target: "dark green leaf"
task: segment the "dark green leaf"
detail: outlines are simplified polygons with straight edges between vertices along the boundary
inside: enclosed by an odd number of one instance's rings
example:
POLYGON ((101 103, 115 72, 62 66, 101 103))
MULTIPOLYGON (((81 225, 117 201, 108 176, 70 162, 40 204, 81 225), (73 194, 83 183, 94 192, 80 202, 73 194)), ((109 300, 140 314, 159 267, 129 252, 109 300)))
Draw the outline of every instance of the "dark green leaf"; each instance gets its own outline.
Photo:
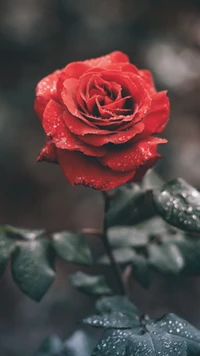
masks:
POLYGON ((164 185, 160 191, 156 190, 153 195, 156 209, 159 214, 170 224, 179 228, 185 231, 192 232, 200 232, 200 193, 186 182, 182 179, 179 178, 171 181, 164 185))
POLYGON ((39 301, 44 295, 52 283, 54 279, 55 275, 54 264, 54 254, 51 247, 49 239, 39 239, 37 240, 23 241, 17 243, 17 246, 13 254, 11 263, 13 279, 22 291, 34 300, 39 301))
MULTIPOLYGON (((113 249, 112 252, 116 261, 119 263, 125 264, 132 261, 135 255, 135 252, 130 248, 120 248, 116 249, 113 249)), ((98 261, 98 263, 103 264, 110 264, 110 261, 107 255, 103 255, 98 261)))
POLYGON ((130 227, 113 227, 108 230, 108 238, 111 245, 111 246, 116 247, 124 247, 129 246, 136 247, 145 246, 148 242, 148 236, 146 231, 144 230, 140 230, 136 228, 130 227))
POLYGON ((119 355, 128 356, 132 355, 145 356, 149 355, 154 356, 199 356, 200 352, 200 332, 195 328, 182 319, 173 314, 169 314, 158 320, 143 320, 140 327, 128 328, 124 330, 115 328, 109 329, 105 331, 102 338, 97 345, 92 355, 95 356, 105 356, 110 355, 117 356, 119 355))
POLYGON ((85 265, 91 265, 92 263, 92 259, 90 250, 86 239, 84 235, 80 233, 74 233, 66 231, 62 231, 64 232, 60 232, 53 234, 52 239, 53 245, 59 257, 68 262, 85 265))
POLYGON ((138 254, 136 254, 132 263, 132 266, 133 276, 141 286, 145 288, 149 288, 150 284, 150 273, 149 271, 147 259, 143 256, 138 254))
POLYGON ((3 233, 10 237, 18 239, 24 239, 31 240, 35 239, 39 237, 46 232, 45 231, 44 229, 31 229, 19 228, 8 225, 2 225, 4 226, 0 226, 0 236, 2 232, 3 233))
POLYGON ((83 318, 83 323, 92 326, 100 328, 114 328, 125 329, 131 327, 133 327, 139 325, 138 317, 134 316, 134 318, 130 318, 128 314, 125 314, 118 312, 113 311, 111 314, 97 315, 93 315, 84 319, 83 318))
POLYGON ((15 248, 15 245, 16 241, 12 239, 9 238, 5 233, 1 232, 0 235, 0 275, 4 270, 6 266, 10 256, 12 252, 15 248))
POLYGON ((101 315, 95 315, 88 317, 83 320, 83 323, 96 327, 107 328, 119 328, 121 329, 134 327, 139 326, 139 319, 138 310, 126 297, 120 296, 116 296, 108 298, 110 297, 105 298, 105 297, 99 300, 96 305, 97 309, 101 315))
POLYGON ((70 278, 71 282, 75 288, 76 287, 79 291, 92 295, 108 295, 112 294, 112 291, 108 285, 106 280, 104 276, 99 275, 95 276, 93 275, 89 275, 80 271, 71 275, 70 278))
POLYGON ((143 191, 135 184, 131 184, 129 185, 125 185, 117 189, 114 196, 111 200, 110 208, 106 216, 106 221, 107 227, 111 227, 117 225, 133 225, 148 218, 152 217, 155 213, 152 203, 152 196, 150 191, 143 191))
POLYGON ((153 243, 148 246, 149 261, 149 265, 158 271, 159 271, 163 273, 172 273, 176 274, 180 272, 183 268, 184 264, 184 260, 182 255, 179 249, 175 244, 171 243, 163 243, 159 245, 154 243, 153 243))
POLYGON ((39 349, 36 353, 35 356, 64 356, 63 349, 63 344, 61 340, 56 336, 50 336, 43 342, 39 349))
POLYGON ((144 232, 149 236, 154 235, 162 235, 166 234, 168 229, 169 225, 167 225, 163 219, 159 217, 154 217, 144 222, 138 224, 134 227, 138 230, 144 232))

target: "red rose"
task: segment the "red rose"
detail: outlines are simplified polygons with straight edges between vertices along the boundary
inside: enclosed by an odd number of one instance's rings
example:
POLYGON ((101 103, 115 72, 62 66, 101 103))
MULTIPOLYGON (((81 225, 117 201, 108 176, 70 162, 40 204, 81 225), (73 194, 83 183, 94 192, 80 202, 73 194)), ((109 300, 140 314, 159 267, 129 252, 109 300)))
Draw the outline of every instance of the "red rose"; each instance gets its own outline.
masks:
POLYGON ((141 179, 147 170, 154 165, 160 155, 156 153, 157 145, 167 141, 153 136, 152 134, 160 133, 165 127, 169 114, 169 102, 165 91, 157 92, 155 88, 150 72, 146 70, 139 70, 129 62, 128 57, 121 52, 114 52, 108 55, 95 59, 70 63, 64 69, 58 70, 41 80, 38 84, 36 90, 35 110, 40 119, 47 136, 47 141, 38 158, 39 161, 44 160, 58 163, 68 181, 73 184, 83 184, 101 190, 106 190, 114 188, 124 183, 141 179))

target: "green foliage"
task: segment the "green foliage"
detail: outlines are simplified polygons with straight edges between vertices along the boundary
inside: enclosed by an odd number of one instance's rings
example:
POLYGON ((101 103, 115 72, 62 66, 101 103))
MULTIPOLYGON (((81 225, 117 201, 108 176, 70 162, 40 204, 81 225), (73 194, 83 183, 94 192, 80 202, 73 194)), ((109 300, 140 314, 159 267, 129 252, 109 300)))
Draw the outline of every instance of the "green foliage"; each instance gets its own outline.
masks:
POLYGON ((54 280, 55 276, 55 260, 56 256, 61 258, 68 262, 85 265, 90 265, 92 261, 91 253, 85 237, 83 234, 64 231, 55 233, 51 235, 47 236, 45 230, 35 230, 18 228, 7 225, 0 226, 0 274, 3 272, 11 256, 11 266, 13 279, 22 292, 26 294, 35 301, 40 301, 54 280))
MULTIPOLYGON (((183 275, 200 273, 200 239, 197 237, 192 237, 182 231, 172 228, 159 217, 156 217, 132 227, 119 227, 119 236, 115 239, 117 235, 117 228, 113 227, 108 230, 108 234, 116 261, 124 266, 128 265, 132 266, 132 275, 142 287, 147 288, 150 286, 151 278, 151 271, 155 271, 164 274, 183 275), (139 242, 135 243, 137 235, 139 242), (139 239, 141 236, 141 244, 139 239)), ((103 255, 98 262, 102 264, 108 264, 110 263, 107 256, 103 255)))
POLYGON ((192 232, 200 232, 200 193, 186 182, 182 179, 178 178, 167 183, 159 190, 155 190, 153 195, 156 208, 157 212, 170 224, 179 228, 185 231, 192 232))
POLYGON ((74 233, 66 231, 61 231, 63 232, 58 232, 54 234, 53 233, 52 239, 53 245, 59 257, 68 262, 71 262, 84 265, 91 265, 92 263, 92 258, 90 250, 85 237, 83 234, 79 233, 74 233))
POLYGON ((78 289, 78 290, 87 294, 94 295, 108 295, 113 294, 112 290, 110 289, 104 276, 100 275, 95 276, 93 275, 89 275, 80 271, 78 271, 70 276, 70 278, 72 285, 78 289))
POLYGON ((154 268, 154 269, 164 273, 172 273, 177 274, 183 269, 184 263, 184 259, 180 251, 177 246, 173 243, 168 243, 164 242, 160 244, 153 243, 149 244, 148 249, 149 261, 149 265, 154 268))
POLYGON ((83 319, 83 323, 89 325, 96 327, 111 328, 127 328, 132 327, 138 325, 139 316, 137 307, 131 303, 126 297, 122 296, 116 296, 112 297, 104 297, 97 302, 96 306, 99 313, 98 315, 93 315, 83 319))
POLYGON ((14 251, 15 247, 15 242, 13 239, 9 238, 5 232, 1 232, 0 235, 0 276, 4 271, 5 269, 11 254, 14 251))
POLYGON ((133 225, 139 222, 149 218, 154 215, 154 209, 152 203, 152 198, 151 191, 145 190, 140 189, 136 184, 132 184, 128 185, 124 185, 116 190, 114 196, 111 201, 110 208, 106 216, 106 223, 108 227, 119 225, 133 225))
POLYGON ((124 226, 123 227, 119 226, 120 227, 113 227, 108 230, 108 238, 111 246, 116 247, 125 247, 129 246, 136 247, 140 247, 145 246, 148 242, 148 237, 146 231, 138 229, 134 227, 124 226))
POLYGON ((54 263, 55 256, 51 245, 48 239, 35 239, 37 240, 25 241, 21 241, 16 244, 15 250, 12 256, 11 265, 13 278, 21 290, 30 297, 39 302, 53 281, 55 276, 54 263))
MULTIPOLYGON (((102 311, 101 309, 102 315, 97 315, 84 319, 84 323, 89 325, 106 329, 100 341, 99 341, 92 354, 93 356, 116 355, 121 355, 128 356, 133 355, 144 356, 149 355, 156 356, 161 355, 165 356, 169 355, 176 356, 198 356, 200 353, 200 332, 195 328, 184 320, 173 314, 168 314, 161 318, 156 320, 152 320, 144 317, 140 317, 137 310, 133 304, 132 309, 129 302, 123 303, 124 298, 120 304, 120 297, 117 297, 119 302, 119 309, 115 308, 115 296, 113 300, 114 305, 110 309, 110 313, 102 311)), ((109 300, 110 306, 112 303, 112 299, 109 300)))
POLYGON ((37 238, 45 234, 45 230, 43 229, 29 229, 14 227, 10 225, 3 225, 1 226, 0 227, 0 234, 3 234, 3 232, 6 236, 18 239, 32 240, 37 238))
MULTIPOLYGON (((115 260, 119 263, 125 264, 132 261, 134 257, 134 250, 133 250, 129 248, 116 248, 118 249, 113 249, 113 253, 115 260)), ((103 255, 99 260, 98 262, 101 264, 110 264, 110 260, 108 259, 107 255, 103 255)))
MULTIPOLYGON (((132 269, 132 275, 144 288, 148 288, 151 281, 151 270, 164 274, 193 274, 200 273, 200 240, 198 236, 192 237, 187 233, 200 233, 200 193, 181 179, 174 180, 163 185, 162 180, 151 170, 139 185, 133 184, 127 184, 115 190, 114 195, 110 202, 109 209, 106 216, 107 234, 116 261, 121 264, 123 268, 129 265, 132 269), (157 213, 161 217, 154 217, 157 213)), ((44 229, 35 230, 20 228, 5 225, 0 227, 0 275, 4 270, 11 256, 12 276, 20 289, 34 300, 38 301, 43 297, 55 278, 55 270, 54 266, 56 257, 60 258, 67 262, 88 266, 92 264, 92 255, 84 234, 62 231, 47 235, 44 229)), ((80 272, 78 272, 71 277, 72 284, 81 291, 91 294, 108 294, 112 293, 103 276, 89 276, 80 272)), ((104 254, 98 262, 105 265, 109 265, 109 258, 104 254)))
MULTIPOLYGON (((152 271, 164 274, 183 275, 200 273, 200 239, 197 235, 200 231, 200 193, 181 179, 174 180, 163 185, 162 181, 152 170, 139 185, 128 184, 116 189, 110 203, 106 218, 107 236, 115 260, 120 264, 122 269, 126 268, 143 288, 149 288, 151 281, 152 271)), ((79 271, 70 276, 71 284, 80 291, 87 294, 104 297, 96 302, 97 314, 85 318, 82 323, 93 326, 106 329, 101 340, 94 349, 93 356, 133 356, 200 356, 200 332, 181 318, 173 314, 169 314, 159 319, 153 320, 141 316, 136 306, 123 296, 105 296, 114 294, 103 275, 90 275, 79 271)), ((0 227, 0 275, 4 270, 10 258, 13 278, 20 290, 38 302, 43 297, 55 278, 55 261, 56 257, 70 263, 88 266, 92 264, 92 255, 84 234, 65 231, 48 234, 43 230, 31 230, 4 225, 0 227)), ((89 356, 91 349, 86 335, 81 334, 70 340, 63 342, 55 336, 46 339, 35 356, 89 356)), ((109 265, 110 261, 106 255, 102 255, 98 262, 104 265, 109 265)))

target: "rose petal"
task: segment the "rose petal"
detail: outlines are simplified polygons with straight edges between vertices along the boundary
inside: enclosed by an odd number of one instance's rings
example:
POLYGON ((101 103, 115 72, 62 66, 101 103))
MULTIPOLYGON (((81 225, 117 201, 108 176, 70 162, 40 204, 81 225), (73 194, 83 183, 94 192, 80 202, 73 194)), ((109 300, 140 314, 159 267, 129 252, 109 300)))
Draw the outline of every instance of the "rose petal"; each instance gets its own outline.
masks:
MULTIPOLYGON (((103 71, 102 69, 101 77, 107 81, 115 81, 120 85, 122 86, 124 92, 125 91, 126 91, 126 95, 128 95, 132 98, 134 105, 137 110, 135 108, 133 115, 135 116, 131 119, 133 123, 137 122, 143 118, 150 110, 151 106, 151 98, 146 89, 145 88, 143 81, 141 77, 131 73, 130 72, 128 77, 126 73, 122 73, 118 71, 103 71)), ((81 77, 80 80, 81 81, 86 79, 84 77, 88 75, 87 73, 81 77)))
MULTIPOLYGON (((128 141, 138 134, 142 132, 144 128, 144 124, 140 122, 127 129, 129 130, 123 131, 118 131, 120 132, 114 131, 112 133, 105 135, 98 134, 96 135, 89 135, 89 134, 82 137, 79 136, 80 139, 89 144, 93 146, 100 146, 104 145, 108 143, 120 144, 124 143, 128 141)), ((101 129, 100 133, 103 131, 101 129)))
POLYGON ((54 163, 58 163, 56 151, 56 147, 55 146, 52 142, 51 138, 47 138, 46 140, 46 144, 45 145, 41 150, 37 159, 37 162, 42 161, 46 161, 54 163))
POLYGON ((47 135, 52 137, 53 143, 59 148, 71 150, 77 150, 82 152, 87 155, 96 156, 103 156, 106 152, 106 148, 100 147, 96 148, 89 145, 80 140, 77 136, 73 135, 65 125, 63 118, 63 107, 52 100, 50 100, 46 107, 44 112, 43 125, 45 131, 47 135))
POLYGON ((158 144, 166 143, 167 140, 149 136, 145 139, 136 143, 131 144, 127 147, 116 149, 117 148, 110 149, 104 157, 100 158, 100 160, 103 165, 107 166, 113 170, 119 172, 128 172, 139 169, 138 168, 147 164, 149 160, 151 160, 155 157, 158 144))
POLYGON ((110 169, 102 166, 96 159, 87 157, 82 154, 78 152, 72 152, 70 151, 57 149, 58 158, 61 169, 69 182, 74 185, 81 184, 100 190, 107 190, 115 188, 121 185, 129 180, 134 176, 135 172, 127 173, 120 173, 114 172, 110 169))
POLYGON ((137 182, 141 180, 149 169, 153 167, 161 156, 160 154, 156 154, 152 159, 149 159, 145 165, 141 167, 137 170, 135 176, 129 181, 132 182, 137 182))
POLYGON ((83 62, 74 62, 69 64, 62 70, 62 71, 57 83, 57 90, 60 95, 63 89, 63 84, 66 79, 71 79, 69 78, 78 79, 83 73, 89 69, 89 66, 87 65, 83 62))
POLYGON ((45 108, 47 104, 50 99, 58 100, 57 89, 57 87, 56 87, 59 76, 61 72, 60 70, 56 70, 56 71, 49 75, 45 77, 37 84, 36 89, 36 99, 34 104, 34 108, 39 118, 42 120, 42 116, 45 108))
POLYGON ((150 133, 158 133, 162 132, 167 123, 169 116, 170 109, 169 100, 166 94, 166 91, 156 93, 152 98, 152 101, 150 113, 142 120, 145 126, 145 132, 150 133))
POLYGON ((34 109, 37 115, 41 122, 43 118, 43 113, 47 104, 49 100, 50 99, 46 99, 42 97, 36 97, 34 104, 34 109))
POLYGON ((72 132, 77 135, 83 136, 87 134, 104 135, 110 134, 110 131, 108 130, 104 130, 90 126, 83 121, 73 115, 69 112, 65 111, 63 114, 63 118, 66 125, 69 129, 72 132))
POLYGON ((68 110, 73 116, 78 118, 80 119, 88 125, 92 127, 95 127, 95 125, 85 118, 81 113, 76 102, 76 90, 78 82, 78 80, 76 79, 67 79, 63 84, 63 90, 61 93, 61 97, 63 101, 64 104, 68 110))
POLYGON ((124 62, 130 63, 129 62, 129 58, 127 55, 122 52, 118 51, 114 51, 107 55, 103 56, 97 58, 84 61, 84 63, 90 66, 91 67, 100 67, 104 68, 109 65, 113 63, 124 62))
POLYGON ((150 71, 146 70, 139 70, 139 73, 143 80, 144 84, 150 95, 152 95, 156 93, 156 89, 155 87, 153 78, 150 71))
POLYGON ((137 67, 130 63, 113 63, 109 65, 104 69, 111 70, 118 70, 124 73, 129 73, 127 72, 133 73, 137 75, 140 75, 140 72, 137 67))

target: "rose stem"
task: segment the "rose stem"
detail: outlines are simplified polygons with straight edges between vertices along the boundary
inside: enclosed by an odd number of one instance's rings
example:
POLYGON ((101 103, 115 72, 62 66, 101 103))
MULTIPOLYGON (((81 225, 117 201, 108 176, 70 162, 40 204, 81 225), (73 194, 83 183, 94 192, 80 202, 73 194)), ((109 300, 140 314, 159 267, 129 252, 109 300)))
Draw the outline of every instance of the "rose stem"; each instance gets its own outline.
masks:
POLYGON ((104 232, 101 238, 103 242, 106 253, 109 259, 117 280, 118 282, 118 284, 119 294, 124 295, 126 295, 126 290, 123 279, 122 273, 120 268, 117 262, 116 261, 114 256, 112 252, 112 249, 109 242, 107 235, 107 229, 105 215, 109 208, 110 203, 110 199, 109 195, 105 192, 103 192, 104 199, 105 203, 104 214, 104 232))

